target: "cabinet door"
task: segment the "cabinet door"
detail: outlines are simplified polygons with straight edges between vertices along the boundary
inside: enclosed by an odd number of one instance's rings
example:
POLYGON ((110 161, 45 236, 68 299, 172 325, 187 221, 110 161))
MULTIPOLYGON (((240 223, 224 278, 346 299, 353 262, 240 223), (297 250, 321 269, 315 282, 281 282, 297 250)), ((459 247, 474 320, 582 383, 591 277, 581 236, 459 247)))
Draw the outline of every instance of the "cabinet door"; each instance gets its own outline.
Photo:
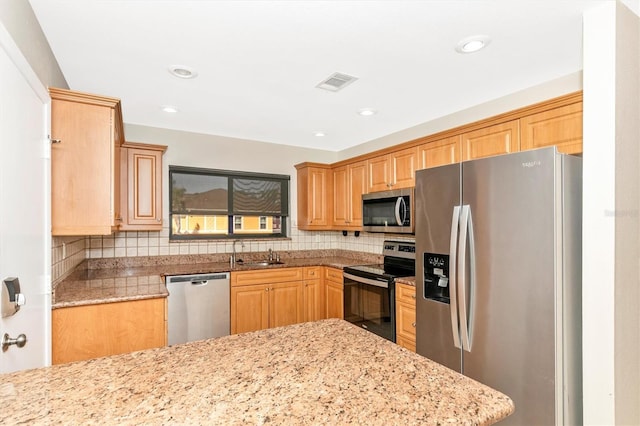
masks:
POLYGON ((367 161, 361 161, 352 164, 346 165, 333 169, 333 211, 332 226, 338 229, 347 230, 353 229, 360 230, 362 226, 362 194, 367 192, 367 161))
POLYGON ((422 169, 457 163, 461 161, 461 153, 462 149, 461 136, 456 136, 432 142, 422 145, 418 148, 419 164, 419 168, 422 169))
POLYGON ((231 287, 231 334, 242 333, 264 329, 269 327, 269 287, 266 285, 247 285, 249 286, 231 287))
POLYGON ((415 184, 415 171, 417 168, 417 148, 410 148, 395 152, 390 154, 390 159, 392 175, 391 185, 392 189, 396 189, 413 187, 415 184))
POLYGON ((322 302, 322 288, 320 279, 313 280, 304 280, 304 321, 316 321, 325 318, 324 311, 324 305, 322 302))
POLYGON ((384 191, 390 188, 391 181, 390 160, 388 155, 384 155, 367 160, 368 183, 367 188, 368 192, 384 191))
POLYGON ((362 195, 367 193, 367 161, 361 161, 349 165, 348 171, 349 179, 349 220, 348 225, 352 228, 361 229, 363 220, 362 213, 362 195))
POLYGON ((162 157, 163 151, 128 147, 130 148, 122 148, 123 190, 122 204, 124 208, 123 222, 120 227, 121 230, 142 230, 153 231, 162 229, 162 157))
POLYGON ((276 327, 289 325, 303 322, 304 318, 303 312, 304 306, 303 286, 300 281, 295 282, 290 282, 269 284, 269 327, 276 327))
POLYGON ((337 318, 344 319, 343 284, 330 281, 325 282, 325 300, 326 318, 337 318))
POLYGON ((52 363, 57 364, 119 354, 146 349, 165 346, 167 342, 166 315, 166 298, 153 299, 61 308, 52 310, 52 363))
POLYGON ((570 154, 575 154, 582 153, 582 126, 583 122, 582 117, 582 102, 569 105, 521 118, 520 120, 521 138, 521 150, 526 150, 539 148, 553 145, 557 146, 559 152, 570 154))
POLYGON ((416 340, 416 291, 415 287, 406 284, 398 283, 396 287, 396 327, 397 343, 406 348, 415 352, 416 350, 415 344, 416 340))
POLYGON ((348 167, 347 165, 333 169, 333 210, 332 225, 338 227, 342 227, 348 224, 349 220, 349 200, 350 196, 349 191, 349 176, 348 167))
POLYGON ((329 167, 325 168, 306 166, 296 166, 298 169, 297 179, 298 177, 298 228, 305 230, 326 230, 330 229, 330 220, 332 200, 329 197, 331 189, 330 181, 332 176, 329 167))
POLYGON ((114 146, 116 142, 113 126, 115 117, 114 110, 106 106, 75 102, 70 100, 56 99, 52 92, 51 115, 51 127, 52 139, 61 141, 52 145, 51 156, 51 193, 52 235, 109 235, 117 224, 115 219, 120 216, 119 177, 116 173, 119 166, 119 152, 114 146))
POLYGON ((463 161, 515 152, 519 151, 519 120, 507 122, 462 134, 463 161))

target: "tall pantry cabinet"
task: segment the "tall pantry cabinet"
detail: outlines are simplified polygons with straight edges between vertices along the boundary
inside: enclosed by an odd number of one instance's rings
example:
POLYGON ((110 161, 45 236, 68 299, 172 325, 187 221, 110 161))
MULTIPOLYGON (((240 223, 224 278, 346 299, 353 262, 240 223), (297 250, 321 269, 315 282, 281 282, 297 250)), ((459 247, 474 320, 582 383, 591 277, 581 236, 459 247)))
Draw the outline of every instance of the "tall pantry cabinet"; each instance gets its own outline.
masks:
POLYGON ((52 235, 107 235, 118 228, 121 222, 120 197, 120 147, 124 139, 121 108, 119 99, 54 88, 50 88, 51 104, 51 183, 52 235))

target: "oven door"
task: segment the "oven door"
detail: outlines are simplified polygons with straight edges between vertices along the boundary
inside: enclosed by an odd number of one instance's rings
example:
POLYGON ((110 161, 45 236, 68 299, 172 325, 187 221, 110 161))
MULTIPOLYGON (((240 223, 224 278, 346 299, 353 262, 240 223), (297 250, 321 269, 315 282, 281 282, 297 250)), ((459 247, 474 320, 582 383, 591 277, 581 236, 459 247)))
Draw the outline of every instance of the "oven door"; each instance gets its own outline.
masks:
POLYGON ((391 341, 395 343, 395 286, 393 281, 382 277, 377 278, 360 276, 345 270, 343 274, 344 278, 344 320, 350 322, 391 341))

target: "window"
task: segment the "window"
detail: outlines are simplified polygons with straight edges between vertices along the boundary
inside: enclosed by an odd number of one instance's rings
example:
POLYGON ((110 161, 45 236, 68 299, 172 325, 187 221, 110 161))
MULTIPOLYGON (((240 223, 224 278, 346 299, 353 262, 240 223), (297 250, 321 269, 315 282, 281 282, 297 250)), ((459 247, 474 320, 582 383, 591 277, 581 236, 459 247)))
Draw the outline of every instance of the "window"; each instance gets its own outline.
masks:
POLYGON ((288 215, 289 189, 290 176, 244 172, 169 166, 170 194, 170 239, 256 238, 286 236, 286 219, 288 215))

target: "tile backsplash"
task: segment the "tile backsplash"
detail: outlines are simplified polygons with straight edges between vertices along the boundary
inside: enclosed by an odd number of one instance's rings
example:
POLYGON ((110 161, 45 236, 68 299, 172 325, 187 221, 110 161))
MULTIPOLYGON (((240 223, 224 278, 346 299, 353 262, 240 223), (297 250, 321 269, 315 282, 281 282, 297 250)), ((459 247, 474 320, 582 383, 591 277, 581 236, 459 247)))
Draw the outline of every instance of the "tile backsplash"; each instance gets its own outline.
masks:
POLYGON ((87 246, 87 237, 81 236, 74 236, 72 237, 52 237, 52 252, 51 256, 52 266, 52 283, 54 287, 56 283, 62 280, 78 266, 87 256, 86 250, 87 246))
MULTIPOLYGON (((71 237, 53 237, 52 242, 52 280, 54 286, 68 275, 85 259, 183 255, 232 253, 233 241, 169 241, 168 227, 155 232, 141 231, 118 232, 109 236, 71 237)), ((362 232, 357 238, 351 230, 346 237, 339 231, 303 231, 293 227, 289 239, 242 240, 242 244, 236 244, 237 252, 267 252, 269 248, 277 251, 319 250, 336 249, 376 254, 382 254, 382 244, 385 239, 413 240, 413 236, 391 236, 383 234, 362 232)))
MULTIPOLYGON (((231 253, 233 242, 228 240, 222 241, 169 241, 169 232, 167 227, 158 232, 119 232, 109 236, 87 237, 86 254, 87 259, 121 257, 171 255, 202 254, 231 253)), ((340 232, 317 231, 313 232, 303 231, 293 228, 289 239, 241 240, 243 248, 240 243, 236 244, 237 251, 254 252, 266 252, 270 247, 275 251, 284 251, 330 249, 341 249, 381 254, 384 234, 377 234, 361 233, 360 237, 355 237, 351 231, 346 237, 340 232)))

